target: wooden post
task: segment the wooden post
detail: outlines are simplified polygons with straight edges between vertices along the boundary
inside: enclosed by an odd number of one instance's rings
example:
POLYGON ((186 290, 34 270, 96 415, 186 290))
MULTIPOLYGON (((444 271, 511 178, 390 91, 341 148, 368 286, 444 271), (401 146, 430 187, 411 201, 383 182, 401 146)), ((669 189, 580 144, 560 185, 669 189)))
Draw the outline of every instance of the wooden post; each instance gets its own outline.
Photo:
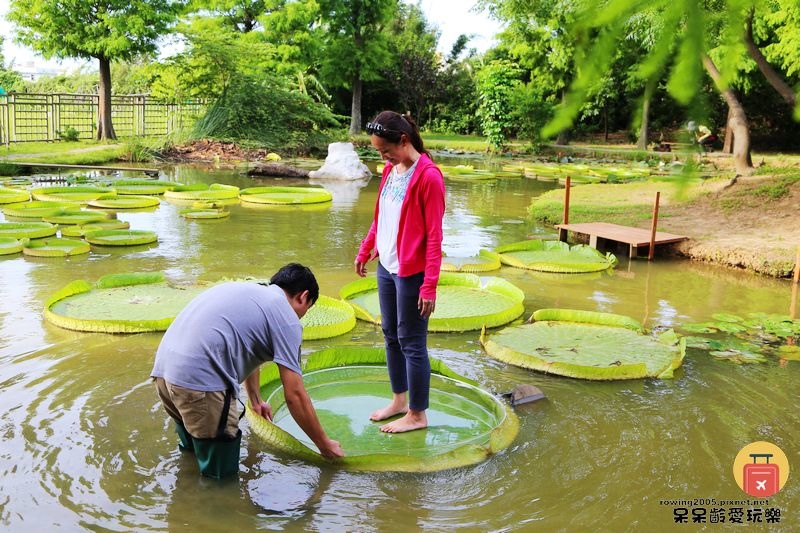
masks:
POLYGON ((796 259, 795 269, 794 270, 793 283, 796 284, 800 281, 800 245, 799 245, 797 250, 796 259))
MULTIPOLYGON (((790 318, 795 321, 797 312, 797 302, 798 288, 798 284, 793 284, 791 301, 790 308, 790 318)), ((794 339, 794 336, 788 338, 794 339)))
POLYGON ((569 175, 566 178, 565 201, 564 205, 563 218, 563 224, 565 225, 569 223, 569 205, 570 197, 571 179, 569 175))
POLYGON ((654 257, 655 242, 656 238, 657 228, 657 222, 659 206, 660 192, 656 192, 655 202, 654 202, 652 219, 651 226, 651 233, 649 249, 648 254, 648 261, 652 261, 654 257))

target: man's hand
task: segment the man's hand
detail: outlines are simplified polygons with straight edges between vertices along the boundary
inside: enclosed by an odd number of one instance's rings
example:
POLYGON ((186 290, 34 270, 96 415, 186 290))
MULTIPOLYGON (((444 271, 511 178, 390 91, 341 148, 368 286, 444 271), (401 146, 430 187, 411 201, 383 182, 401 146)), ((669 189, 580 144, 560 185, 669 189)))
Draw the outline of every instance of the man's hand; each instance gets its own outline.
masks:
POLYGON ((270 404, 263 401, 261 401, 256 404, 251 403, 251 407, 254 412, 260 416, 272 422, 272 410, 270 404))
POLYGON ((345 455, 338 441, 328 439, 326 443, 320 448, 320 454, 329 459, 333 459, 341 457, 345 455))

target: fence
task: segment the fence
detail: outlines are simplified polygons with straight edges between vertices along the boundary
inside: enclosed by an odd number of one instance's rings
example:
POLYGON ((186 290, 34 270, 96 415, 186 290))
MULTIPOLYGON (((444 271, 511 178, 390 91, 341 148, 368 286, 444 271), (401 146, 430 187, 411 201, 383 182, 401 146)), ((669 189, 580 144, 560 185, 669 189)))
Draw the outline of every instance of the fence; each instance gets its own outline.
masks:
MULTIPOLYGON (((79 139, 92 139, 96 138, 99 98, 97 94, 54 94, 10 93, 0 97, 0 145, 16 142, 47 141, 59 140, 69 127, 77 131, 79 139)), ((112 123, 118 136, 156 136, 165 135, 190 125, 203 113, 208 105, 207 101, 195 101, 179 104, 172 104, 156 101, 145 95, 112 95, 112 123)))

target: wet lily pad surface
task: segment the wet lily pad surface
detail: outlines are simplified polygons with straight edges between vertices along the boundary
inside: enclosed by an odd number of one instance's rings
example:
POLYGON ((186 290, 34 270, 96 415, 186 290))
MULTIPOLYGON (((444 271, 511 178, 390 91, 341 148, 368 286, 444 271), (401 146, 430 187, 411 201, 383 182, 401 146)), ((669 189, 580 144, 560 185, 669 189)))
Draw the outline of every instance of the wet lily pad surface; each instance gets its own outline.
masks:
POLYGON ((608 253, 604 254, 589 246, 580 244, 571 246, 564 242, 553 240, 542 240, 532 239, 498 247, 495 251, 500 254, 501 263, 511 266, 546 272, 571 273, 578 273, 602 271, 613 267, 617 262, 617 258, 612 254, 608 253))

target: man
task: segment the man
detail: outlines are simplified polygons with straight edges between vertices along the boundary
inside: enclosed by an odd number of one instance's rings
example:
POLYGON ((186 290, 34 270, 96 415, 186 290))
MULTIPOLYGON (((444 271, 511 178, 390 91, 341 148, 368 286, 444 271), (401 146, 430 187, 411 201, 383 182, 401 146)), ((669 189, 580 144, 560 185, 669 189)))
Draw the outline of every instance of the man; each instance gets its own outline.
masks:
POLYGON ((231 409, 231 399, 239 397, 239 385, 243 383, 251 408, 257 415, 272 420, 271 406, 262 400, 260 392, 260 364, 269 361, 277 362, 289 412, 327 459, 344 456, 338 442, 329 438, 322 427, 303 384, 300 357, 302 333, 301 319, 319 297, 319 287, 311 270, 294 262, 281 268, 270 280, 269 285, 252 282, 227 282, 212 287, 194 299, 181 312, 167 330, 158 348, 152 373, 158 394, 166 411, 175 421, 181 449, 194 452, 203 475, 219 478, 238 472, 241 431, 238 427, 239 416, 235 407, 231 409))

